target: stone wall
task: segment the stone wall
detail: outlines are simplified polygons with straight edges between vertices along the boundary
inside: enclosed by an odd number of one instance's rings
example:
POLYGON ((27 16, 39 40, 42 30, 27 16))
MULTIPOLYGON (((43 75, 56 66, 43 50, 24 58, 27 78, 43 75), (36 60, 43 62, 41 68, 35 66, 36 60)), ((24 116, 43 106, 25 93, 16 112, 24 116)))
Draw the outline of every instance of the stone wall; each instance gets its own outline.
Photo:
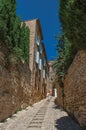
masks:
POLYGON ((64 82, 64 106, 65 108, 68 112, 69 113, 77 119, 77 120, 80 124, 81 125, 86 125, 86 51, 80 51, 82 52, 78 52, 73 62, 68 71, 68 73, 64 82))
POLYGON ((59 106, 63 107, 63 88, 58 84, 56 85, 57 91, 57 97, 56 102, 59 106))
POLYGON ((79 122, 81 126, 86 126, 86 51, 81 51, 79 52, 78 52, 74 59, 74 60, 70 67, 68 71, 68 73, 65 78, 64 85, 64 87, 63 88, 57 84, 57 88, 58 94, 57 101, 58 105, 59 105, 64 108, 67 112, 79 122))
POLYGON ((10 63, 8 63, 6 57, 8 53, 6 48, 1 46, 0 44, 0 121, 1 121, 12 115, 14 113, 20 109, 21 109, 29 105, 31 93, 31 88, 29 82, 30 84, 30 72, 29 68, 27 64, 23 64, 22 62, 16 62, 15 58, 12 55, 10 58, 10 63))

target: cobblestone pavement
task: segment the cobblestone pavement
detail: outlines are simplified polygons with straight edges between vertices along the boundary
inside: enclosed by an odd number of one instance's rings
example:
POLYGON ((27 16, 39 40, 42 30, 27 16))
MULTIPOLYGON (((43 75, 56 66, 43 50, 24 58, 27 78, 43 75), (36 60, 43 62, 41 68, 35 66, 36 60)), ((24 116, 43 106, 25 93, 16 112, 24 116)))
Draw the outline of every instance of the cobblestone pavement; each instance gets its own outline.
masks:
POLYGON ((50 102, 45 99, 39 102, 34 104, 33 107, 28 107, 24 110, 20 111, 16 114, 15 114, 10 118, 8 118, 5 122, 1 123, 0 124, 0 130, 81 130, 81 129, 78 124, 75 123, 67 114, 67 113, 62 110, 54 104, 54 98, 51 98, 50 102))

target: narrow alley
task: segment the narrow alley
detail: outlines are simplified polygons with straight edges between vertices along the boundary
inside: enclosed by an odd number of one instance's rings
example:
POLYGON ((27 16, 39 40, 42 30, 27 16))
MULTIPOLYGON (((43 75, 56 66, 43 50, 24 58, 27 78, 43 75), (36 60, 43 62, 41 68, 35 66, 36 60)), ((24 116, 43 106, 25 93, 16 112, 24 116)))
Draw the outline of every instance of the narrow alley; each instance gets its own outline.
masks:
POLYGON ((57 106, 55 105, 54 100, 55 100, 53 96, 49 102, 47 99, 44 99, 40 101, 41 102, 36 103, 32 106, 27 107, 25 110, 19 111, 11 117, 4 121, 5 122, 0 123, 0 130, 81 130, 81 129, 78 124, 73 121, 67 114, 66 112, 65 112, 57 106))

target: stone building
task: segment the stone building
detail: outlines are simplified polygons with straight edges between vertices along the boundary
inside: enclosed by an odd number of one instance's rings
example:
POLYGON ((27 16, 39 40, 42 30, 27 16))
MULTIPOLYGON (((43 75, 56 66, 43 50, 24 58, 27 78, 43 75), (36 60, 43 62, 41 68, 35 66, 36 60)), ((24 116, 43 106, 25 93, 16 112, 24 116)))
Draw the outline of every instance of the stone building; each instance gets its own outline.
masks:
POLYGON ((44 45, 42 41, 43 40, 43 36, 41 27, 39 19, 35 19, 33 20, 25 21, 27 27, 28 26, 30 30, 30 64, 29 64, 31 72, 31 81, 32 91, 36 96, 38 92, 38 96, 40 95, 41 97, 39 98, 42 98, 46 96, 47 81, 48 79, 48 66, 46 53, 44 45))
POLYGON ((52 91, 52 93, 56 98, 57 96, 57 91, 55 83, 56 78, 55 80, 56 76, 55 78, 55 70, 53 66, 54 62, 53 60, 48 62, 49 68, 49 77, 48 86, 48 90, 52 91))

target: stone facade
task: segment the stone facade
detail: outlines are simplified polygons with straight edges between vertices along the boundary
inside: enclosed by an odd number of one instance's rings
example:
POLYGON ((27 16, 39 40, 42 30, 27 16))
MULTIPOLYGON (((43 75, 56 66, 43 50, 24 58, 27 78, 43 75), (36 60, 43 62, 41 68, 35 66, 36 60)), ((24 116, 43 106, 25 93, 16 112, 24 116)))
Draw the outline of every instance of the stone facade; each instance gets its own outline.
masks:
POLYGON ((50 61, 48 62, 49 68, 49 75, 48 86, 48 90, 50 90, 51 91, 52 89, 52 93, 54 96, 54 89, 56 88, 55 79, 56 81, 55 70, 53 66, 54 62, 55 61, 50 61))
POLYGON ((8 56, 8 51, 6 47, 5 46, 3 47, 4 44, 2 42, 2 46, 0 43, 0 121, 2 121, 13 114, 14 113, 23 108, 29 105, 30 99, 30 95, 31 91, 30 86, 30 70, 27 64, 20 62, 16 61, 16 60, 13 55, 11 56, 10 54, 10 60, 8 63, 5 58, 6 56, 7 54, 8 56))
POLYGON ((68 71, 68 73, 65 78, 64 84, 64 88, 60 88, 62 87, 58 86, 58 105, 59 103, 61 107, 62 105, 66 111, 73 117, 75 117, 78 122, 79 122, 81 126, 86 126, 86 51, 81 51, 79 52, 78 52, 76 56, 75 57, 75 58, 68 71))
POLYGON ((28 26, 30 30, 30 62, 29 66, 30 64, 31 75, 31 79, 32 93, 33 91, 32 95, 35 99, 38 98, 37 100, 41 99, 41 98, 45 97, 46 93, 47 84, 48 74, 48 69, 47 58, 45 48, 43 43, 42 42, 43 38, 42 31, 40 23, 41 22, 37 19, 33 19, 35 20, 25 21, 27 27, 28 26))

